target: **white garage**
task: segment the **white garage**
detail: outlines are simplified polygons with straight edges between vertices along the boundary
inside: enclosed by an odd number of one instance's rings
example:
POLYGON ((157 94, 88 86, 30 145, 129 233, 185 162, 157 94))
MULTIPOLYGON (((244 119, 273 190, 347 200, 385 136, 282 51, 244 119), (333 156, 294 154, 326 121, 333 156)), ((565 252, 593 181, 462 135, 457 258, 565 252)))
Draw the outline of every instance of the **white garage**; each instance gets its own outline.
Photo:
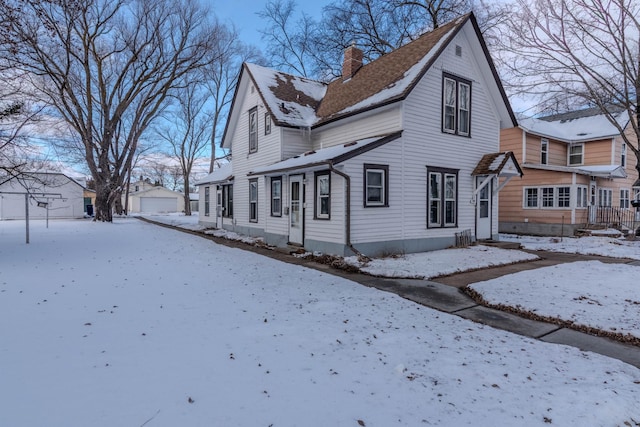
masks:
POLYGON ((178 201, 178 197, 140 197, 140 212, 177 212, 178 201))
POLYGON ((184 211, 184 194, 173 191, 159 186, 136 192, 129 193, 128 207, 127 208, 129 213, 172 213, 184 211))

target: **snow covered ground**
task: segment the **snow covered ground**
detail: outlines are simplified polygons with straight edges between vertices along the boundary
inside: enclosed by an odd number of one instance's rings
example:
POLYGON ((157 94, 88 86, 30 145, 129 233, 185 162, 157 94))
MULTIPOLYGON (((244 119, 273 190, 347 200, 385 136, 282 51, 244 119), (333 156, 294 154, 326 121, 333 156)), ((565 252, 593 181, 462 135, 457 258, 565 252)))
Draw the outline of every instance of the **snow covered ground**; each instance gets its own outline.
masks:
POLYGON ((526 236, 507 234, 500 234, 500 240, 520 243, 524 249, 583 254, 586 255, 597 255, 620 258, 627 258, 640 260, 640 240, 628 240, 624 238, 612 237, 608 236, 604 234, 600 236, 592 236, 575 238, 573 237, 548 237, 526 236))
POLYGON ((196 425, 272 426, 510 425, 613 426, 640 421, 640 370, 616 360, 564 346, 539 342, 419 306, 395 295, 362 286, 332 275, 281 262, 134 219, 116 219, 113 224, 73 221, 31 222, 31 244, 25 245, 23 221, 0 221, 0 426, 157 426, 196 425))
POLYGON ((532 312, 538 315, 573 321, 577 325, 583 325, 602 330, 640 338, 640 267, 624 264, 607 264, 597 261, 582 261, 552 266, 511 274, 494 279, 469 285, 473 289, 480 293, 489 303, 506 305, 532 312))

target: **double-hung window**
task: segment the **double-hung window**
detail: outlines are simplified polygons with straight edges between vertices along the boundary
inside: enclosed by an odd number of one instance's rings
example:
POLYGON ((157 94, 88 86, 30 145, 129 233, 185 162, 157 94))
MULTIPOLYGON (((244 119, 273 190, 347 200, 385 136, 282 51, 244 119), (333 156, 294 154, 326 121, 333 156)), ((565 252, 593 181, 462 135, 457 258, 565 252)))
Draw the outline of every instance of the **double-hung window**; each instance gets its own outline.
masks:
POLYGON ((428 228, 449 227, 455 227, 457 224, 457 182, 458 170, 428 167, 427 170, 428 179, 427 200, 427 222, 428 228))
POLYGON ((465 136, 469 136, 470 132, 471 106, 471 82, 467 80, 445 73, 443 77, 443 93, 442 98, 443 102, 442 113, 442 128, 443 132, 465 136))
POLYGON ((388 206, 388 166, 384 165, 380 165, 364 164, 364 207, 383 207, 388 206))
POLYGON ((623 209, 629 209, 630 205, 630 190, 628 189, 620 189, 620 208, 623 209))
POLYGON ((315 177, 315 192, 316 196, 315 211, 315 219, 330 219, 330 177, 329 172, 323 172, 316 172, 315 177))
POLYGON ((585 186, 578 186, 577 189, 576 207, 579 208, 587 208, 588 206, 588 188, 585 186))
POLYGON ((264 131, 265 135, 269 135, 271 133, 272 121, 271 116, 269 113, 265 113, 264 120, 264 131))
POLYGON ((544 138, 541 138, 541 164, 544 165, 548 164, 548 151, 549 143, 548 139, 544 138))
POLYGON ((612 189, 600 188, 598 190, 598 206, 603 207, 611 207, 612 205, 612 189))
POLYGON ((250 222, 258 222, 258 179, 250 179, 249 182, 249 218, 250 222))
POLYGON ((575 145, 569 145, 569 166, 576 165, 583 165, 583 154, 584 144, 577 144, 575 145))
POLYGON ((571 199, 570 194, 570 187, 558 187, 557 190, 557 207, 563 208, 569 208, 571 199))
POLYGON ((233 217, 233 184, 227 184, 222 186, 222 217, 233 217))
POLYGON ((282 216, 282 177, 272 177, 271 180, 271 215, 276 217, 282 216))
POLYGON ((550 207, 554 207, 555 189, 554 187, 543 187, 542 190, 542 207, 545 208, 550 207))
POLYGON ((257 152, 258 147, 258 114, 257 107, 253 107, 249 112, 249 153, 257 152))
POLYGON ((204 187, 204 214, 205 216, 209 216, 210 212, 210 188, 211 187, 208 186, 204 187))
POLYGON ((538 208, 538 188, 526 188, 525 191, 525 207, 528 208, 538 208))

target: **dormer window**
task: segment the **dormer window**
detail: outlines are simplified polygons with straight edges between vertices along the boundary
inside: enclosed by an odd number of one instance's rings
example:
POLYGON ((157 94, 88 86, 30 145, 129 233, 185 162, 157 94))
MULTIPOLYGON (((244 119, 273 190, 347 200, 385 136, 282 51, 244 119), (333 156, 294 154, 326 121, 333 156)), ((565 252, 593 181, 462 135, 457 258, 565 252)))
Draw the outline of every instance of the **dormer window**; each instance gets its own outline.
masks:
POLYGON ((258 147, 258 130, 257 111, 257 107, 253 107, 249 112, 249 153, 257 152, 258 147))
POLYGON ((445 73, 443 77, 443 89, 442 132, 465 136, 469 136, 470 132, 471 86, 471 82, 467 80, 445 73))

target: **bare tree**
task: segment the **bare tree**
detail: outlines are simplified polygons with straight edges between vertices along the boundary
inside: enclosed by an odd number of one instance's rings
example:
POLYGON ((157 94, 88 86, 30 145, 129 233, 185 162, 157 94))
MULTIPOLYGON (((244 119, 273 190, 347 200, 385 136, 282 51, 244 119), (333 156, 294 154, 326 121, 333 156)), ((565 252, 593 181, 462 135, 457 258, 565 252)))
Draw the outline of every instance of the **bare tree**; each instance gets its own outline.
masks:
POLYGON ((519 11, 512 16, 502 38, 506 55, 501 56, 502 69, 508 73, 505 81, 513 94, 526 94, 539 102, 539 112, 555 112, 569 108, 598 107, 613 125, 617 127, 626 144, 635 154, 639 162, 636 166, 640 173, 640 151, 638 144, 640 134, 638 126, 640 99, 639 53, 640 29, 640 5, 634 0, 538 0, 532 3, 518 0, 519 11), (632 139, 625 132, 617 118, 621 111, 626 113, 633 131, 632 139))
MULTIPOLYGON (((202 71, 203 75, 203 83, 209 95, 210 111, 210 130, 209 134, 210 144, 210 159, 209 172, 213 172, 216 159, 216 144, 221 139, 223 120, 230 105, 239 75, 241 64, 246 61, 264 63, 261 53, 254 47, 241 43, 235 29, 220 26, 216 44, 212 52, 212 57, 202 71)), ((221 157, 227 157, 226 153, 221 157)))
POLYGON ((302 12, 297 17, 295 0, 270 0, 259 15, 268 25, 262 32, 268 43, 267 53, 272 65, 282 70, 310 77, 329 80, 340 75, 342 57, 345 49, 355 42, 363 52, 365 62, 369 62, 413 40, 422 34, 475 9, 481 30, 493 31, 493 27, 505 17, 508 3, 489 4, 482 0, 401 0, 334 0, 324 8, 322 18, 318 23, 302 12))
POLYGON ((96 185, 96 220, 111 221, 113 204, 121 195, 127 171, 131 169, 138 140, 164 108, 171 92, 180 88, 185 74, 204 64, 217 34, 215 26, 209 25, 208 14, 195 0, 176 2, 168 0, 1 0, 0 22, 10 23, 7 33, 8 42, 3 44, 0 59, 6 66, 28 73, 39 93, 79 136, 86 162, 96 185), (120 126, 124 116, 129 118, 128 126, 120 126))
POLYGON ((202 89, 202 85, 196 80, 192 80, 189 85, 177 95, 177 105, 175 109, 170 111, 166 118, 167 122, 157 130, 159 136, 172 147, 173 154, 179 165, 180 177, 183 183, 183 190, 185 206, 185 215, 191 216, 190 199, 190 178, 195 161, 209 146, 209 118, 205 110, 207 95, 202 89))

